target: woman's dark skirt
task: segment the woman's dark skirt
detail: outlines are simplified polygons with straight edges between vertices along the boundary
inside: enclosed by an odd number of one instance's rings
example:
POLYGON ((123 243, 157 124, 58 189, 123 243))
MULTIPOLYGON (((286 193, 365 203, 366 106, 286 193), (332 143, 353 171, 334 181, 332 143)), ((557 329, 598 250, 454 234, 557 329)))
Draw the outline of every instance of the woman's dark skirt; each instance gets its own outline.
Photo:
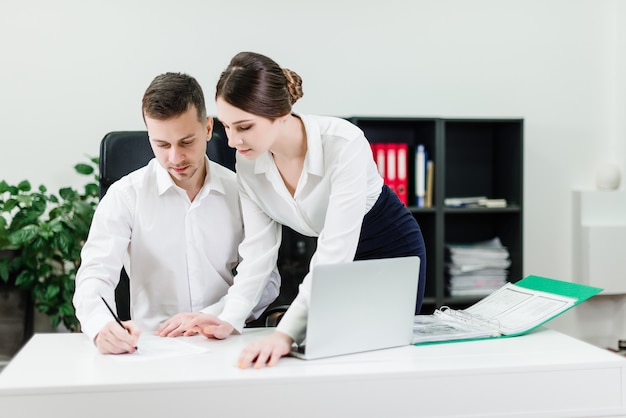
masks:
POLYGON ((384 184, 381 193, 375 204, 364 217, 356 253, 354 260, 389 258, 408 256, 418 256, 420 260, 420 266, 418 292, 416 307, 416 315, 420 311, 424 295, 426 280, 425 276, 426 268, 426 254, 424 240, 419 225, 413 216, 390 188, 384 184))

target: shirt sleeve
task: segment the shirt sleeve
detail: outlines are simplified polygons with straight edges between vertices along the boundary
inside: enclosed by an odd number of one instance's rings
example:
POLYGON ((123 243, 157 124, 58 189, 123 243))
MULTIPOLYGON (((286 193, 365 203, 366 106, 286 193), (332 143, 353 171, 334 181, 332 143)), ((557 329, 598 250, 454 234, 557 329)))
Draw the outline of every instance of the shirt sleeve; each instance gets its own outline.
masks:
MULTIPOLYGON (((245 320, 253 320, 259 318, 266 309, 277 297, 280 290, 281 278, 277 267, 275 267, 271 274, 268 282, 257 304, 245 320)), ((217 302, 201 310, 201 312, 220 317, 220 315, 223 311, 225 306, 225 295, 217 302)))
POLYGON ((299 292, 296 298, 277 326, 277 330, 291 336, 297 343, 301 343, 304 337, 306 328, 306 320, 310 298, 311 288, 311 271, 317 265, 334 264, 352 262, 358 245, 363 218, 365 214, 368 191, 368 179, 367 174, 368 162, 371 158, 371 150, 366 138, 362 136, 348 142, 332 165, 326 168, 325 175, 331 176, 330 196, 324 226, 318 238, 316 251, 311 260, 308 273, 299 287, 299 292))
POLYGON ((103 296, 114 310, 115 288, 118 284, 125 254, 130 241, 132 216, 127 200, 117 188, 111 186, 107 193, 100 201, 94 214, 87 240, 81 252, 81 264, 77 273, 73 301, 82 331, 93 340, 103 326, 114 319, 99 296, 103 296))
POLYGON ((245 237, 239 248, 239 252, 242 260, 238 266, 236 275, 233 283, 224 299, 225 304, 219 318, 230 323, 237 331, 241 332, 246 320, 262 298, 269 282, 280 285, 280 281, 276 268, 278 252, 282 238, 282 226, 268 216, 264 212, 248 195, 245 181, 238 176, 240 194, 245 233, 245 237))

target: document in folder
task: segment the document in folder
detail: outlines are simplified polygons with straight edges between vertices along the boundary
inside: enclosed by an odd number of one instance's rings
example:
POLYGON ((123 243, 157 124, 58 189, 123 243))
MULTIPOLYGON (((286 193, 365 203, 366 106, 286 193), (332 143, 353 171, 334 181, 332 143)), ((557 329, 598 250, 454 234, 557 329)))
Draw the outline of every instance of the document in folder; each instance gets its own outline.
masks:
POLYGON ((594 287, 536 276, 529 276, 514 284, 508 283, 468 308, 461 310, 456 310, 445 307, 438 309, 431 315, 419 315, 414 318, 413 344, 458 341, 472 339, 492 338, 525 334, 542 325, 576 305, 602 291, 602 289, 594 287))

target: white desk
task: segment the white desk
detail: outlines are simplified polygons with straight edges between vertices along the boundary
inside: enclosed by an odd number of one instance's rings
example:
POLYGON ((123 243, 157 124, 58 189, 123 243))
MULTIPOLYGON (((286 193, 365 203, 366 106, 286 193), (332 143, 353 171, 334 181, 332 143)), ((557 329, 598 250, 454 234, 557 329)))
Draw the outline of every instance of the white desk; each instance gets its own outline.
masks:
POLYGON ((244 344, 272 330, 261 329, 220 341, 211 341, 197 336, 188 341, 210 347, 207 353, 140 362, 129 362, 98 354, 83 334, 36 334, 0 375, 0 415, 4 417, 91 417, 180 417, 375 417, 626 417, 626 359, 617 355, 551 330, 543 329, 522 337, 424 346, 410 346, 313 361, 285 358, 274 368, 240 370, 234 366, 244 344))

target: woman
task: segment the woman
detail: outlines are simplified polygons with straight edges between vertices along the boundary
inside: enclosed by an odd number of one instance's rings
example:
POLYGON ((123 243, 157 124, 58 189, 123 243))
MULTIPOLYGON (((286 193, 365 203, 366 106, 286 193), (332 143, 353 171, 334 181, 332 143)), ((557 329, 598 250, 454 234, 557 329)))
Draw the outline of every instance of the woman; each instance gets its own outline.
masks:
MULTIPOLYGON (((301 115, 292 112, 292 105, 303 95, 301 78, 293 71, 282 68, 270 58, 256 53, 242 51, 233 58, 217 83, 216 96, 217 114, 227 133, 229 146, 237 149, 237 175, 240 188, 246 237, 240 248, 242 259, 230 298, 239 297, 249 305, 258 297, 262 280, 275 265, 281 240, 281 226, 286 225, 304 235, 318 237, 316 251, 311 260, 310 269, 319 264, 345 263, 355 260, 418 255, 421 260, 418 302, 419 309, 424 295, 426 261, 423 238, 417 222, 392 191, 384 185, 375 165, 369 143, 360 129, 344 119, 323 116, 301 115)), ((274 366, 279 358, 289 353, 292 343, 300 343, 305 335, 311 276, 309 272, 301 285, 297 296, 272 335, 254 342, 243 351, 239 360, 239 368, 274 366)))

